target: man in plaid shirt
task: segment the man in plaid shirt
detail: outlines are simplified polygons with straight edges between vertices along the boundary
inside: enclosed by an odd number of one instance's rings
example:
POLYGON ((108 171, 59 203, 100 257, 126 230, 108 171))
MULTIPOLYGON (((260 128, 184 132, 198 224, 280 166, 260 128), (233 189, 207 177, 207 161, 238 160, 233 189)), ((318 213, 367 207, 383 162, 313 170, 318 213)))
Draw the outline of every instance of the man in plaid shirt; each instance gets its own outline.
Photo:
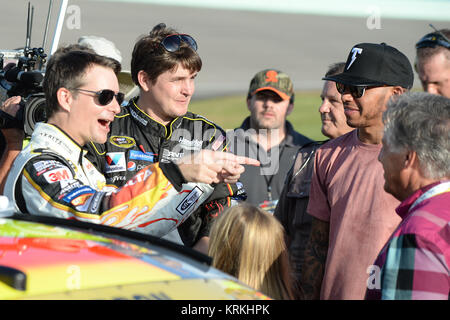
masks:
POLYGON ((391 102, 383 116, 385 125, 382 149, 378 159, 383 165, 385 182, 384 189, 402 202, 395 211, 403 220, 380 253, 374 264, 367 269, 368 275, 366 299, 448 299, 450 290, 450 138, 450 99, 426 93, 413 93, 400 96, 391 102))

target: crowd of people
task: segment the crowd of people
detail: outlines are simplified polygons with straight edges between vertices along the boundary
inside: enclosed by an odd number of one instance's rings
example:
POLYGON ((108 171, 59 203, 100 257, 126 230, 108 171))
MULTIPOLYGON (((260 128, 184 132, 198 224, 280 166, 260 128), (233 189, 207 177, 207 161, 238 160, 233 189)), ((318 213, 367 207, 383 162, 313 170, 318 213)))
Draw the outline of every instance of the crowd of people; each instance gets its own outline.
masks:
MULTIPOLYGON (((195 88, 195 78, 203 65, 193 37, 160 23, 135 43, 131 61, 131 77, 138 93, 128 100, 120 90, 118 78, 121 56, 115 49, 101 50, 98 45, 102 40, 83 37, 79 43, 60 48, 49 58, 43 83, 48 121, 37 124, 28 144, 23 146, 24 132, 17 128, 1 129, 5 142, 0 164, 0 190, 21 214, 41 215, 99 223, 153 235, 195 249, 212 257, 214 266, 275 299, 449 299, 450 288, 450 29, 436 30, 417 41, 415 68, 425 92, 411 92, 414 78, 413 66, 403 52, 385 43, 360 43, 351 47, 346 61, 332 64, 325 72, 319 111, 322 123, 321 132, 330 140, 314 141, 297 131, 286 118, 294 109, 294 85, 286 72, 270 68, 257 72, 250 82, 246 103, 250 114, 230 135, 209 119, 187 110, 195 88)), ((2 110, 15 117, 21 97, 12 97, 2 103, 2 110)))

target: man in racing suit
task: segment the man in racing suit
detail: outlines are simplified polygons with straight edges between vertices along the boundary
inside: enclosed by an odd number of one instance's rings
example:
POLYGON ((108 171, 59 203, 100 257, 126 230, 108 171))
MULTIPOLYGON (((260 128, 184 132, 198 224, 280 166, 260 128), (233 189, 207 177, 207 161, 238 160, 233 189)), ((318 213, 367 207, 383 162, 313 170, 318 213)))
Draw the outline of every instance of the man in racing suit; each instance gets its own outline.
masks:
MULTIPOLYGON (((188 183, 184 180, 209 182, 201 172, 205 168, 210 168, 218 176, 223 177, 223 169, 228 170, 231 176, 237 176, 239 169, 235 162, 231 164, 226 160, 234 160, 221 152, 217 152, 217 157, 208 162, 202 160, 180 163, 153 164, 142 169, 120 189, 107 185, 104 177, 85 156, 87 152, 81 147, 90 141, 101 143, 106 141, 110 123, 120 110, 119 103, 123 97, 118 91, 117 73, 120 69, 120 65, 112 59, 100 56, 87 51, 72 50, 64 48, 56 52, 49 61, 43 85, 47 100, 48 123, 38 123, 29 144, 17 157, 10 171, 5 187, 5 193, 20 212, 87 221, 129 229, 161 237, 175 228, 187 218, 213 191, 213 187, 206 183, 188 183), (188 173, 192 171, 197 173, 195 179, 188 173), (167 177, 171 177, 172 184, 167 177)), ((214 182, 222 181, 208 171, 206 175, 214 182)))
MULTIPOLYGON (((131 73, 133 80, 140 90, 139 97, 131 100, 120 112, 111 126, 111 131, 105 145, 91 144, 88 157, 104 174, 108 183, 121 186, 137 171, 151 163, 175 161, 184 155, 204 149, 210 149, 216 151, 226 151, 227 140, 225 131, 205 118, 187 111, 190 99, 194 92, 194 78, 200 70, 202 62, 196 51, 197 45, 191 36, 180 33, 159 23, 151 32, 136 43, 133 52, 131 64, 131 73)), ((170 239, 201 250, 207 248, 210 227, 217 214, 232 205, 231 197, 246 198, 242 184, 219 184, 215 186, 214 197, 187 219, 172 235, 170 239)))

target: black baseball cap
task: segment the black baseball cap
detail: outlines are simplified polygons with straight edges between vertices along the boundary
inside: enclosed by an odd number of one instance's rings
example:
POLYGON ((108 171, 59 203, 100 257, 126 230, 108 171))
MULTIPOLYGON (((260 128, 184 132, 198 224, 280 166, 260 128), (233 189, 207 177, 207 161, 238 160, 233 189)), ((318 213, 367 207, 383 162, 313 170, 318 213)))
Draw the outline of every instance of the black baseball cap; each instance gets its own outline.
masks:
POLYGON ((414 76, 412 67, 407 57, 401 52, 395 48, 384 43, 379 44, 369 43, 361 43, 354 46, 350 51, 345 65, 344 72, 339 74, 322 78, 324 80, 328 80, 348 85, 359 86, 380 86, 384 85, 393 86, 400 86, 404 88, 409 89, 413 86, 414 76))

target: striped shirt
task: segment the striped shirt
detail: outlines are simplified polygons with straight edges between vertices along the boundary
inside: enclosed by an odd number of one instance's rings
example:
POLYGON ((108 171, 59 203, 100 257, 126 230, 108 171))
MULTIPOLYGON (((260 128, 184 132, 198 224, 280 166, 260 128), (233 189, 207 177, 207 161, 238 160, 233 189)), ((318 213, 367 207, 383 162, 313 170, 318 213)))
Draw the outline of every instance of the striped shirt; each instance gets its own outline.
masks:
POLYGON ((366 299, 398 300, 402 299, 437 300, 449 300, 450 283, 450 181, 435 183, 418 190, 402 202, 396 210, 402 221, 385 246, 381 251, 373 266, 369 266, 367 270, 369 277, 367 285, 366 299))

